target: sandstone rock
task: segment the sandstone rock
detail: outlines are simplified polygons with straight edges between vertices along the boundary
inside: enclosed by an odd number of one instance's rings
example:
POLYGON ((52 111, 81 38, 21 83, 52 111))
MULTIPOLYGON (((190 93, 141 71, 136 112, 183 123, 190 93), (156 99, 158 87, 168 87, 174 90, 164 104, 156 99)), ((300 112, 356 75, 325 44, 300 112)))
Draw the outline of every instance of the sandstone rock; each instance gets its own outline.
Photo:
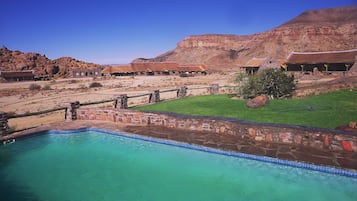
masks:
POLYGON ((350 121, 348 125, 344 125, 336 127, 335 129, 337 130, 341 130, 353 132, 357 132, 357 129, 356 122, 352 121, 350 121))
POLYGON ((261 96, 258 96, 252 99, 248 100, 247 105, 247 107, 252 108, 257 108, 264 107, 269 101, 268 97, 263 95, 259 95, 261 96))
POLYGON ((252 129, 254 128, 249 128, 248 131, 248 133, 251 139, 255 139, 254 138, 256 135, 256 130, 252 129))
POLYGON ((153 61, 171 61, 181 63, 203 63, 207 65, 210 70, 223 70, 229 66, 229 68, 238 67, 245 64, 246 62, 254 57, 259 58, 272 57, 276 59, 282 59, 287 57, 291 51, 300 51, 298 52, 311 51, 346 50, 355 48, 357 27, 357 6, 345 7, 308 11, 280 26, 268 31, 245 36, 222 34, 211 34, 191 36, 186 37, 183 41, 179 42, 176 48, 153 59, 153 61))
POLYGON ((41 55, 37 53, 24 53, 17 50, 12 51, 5 47, 1 47, 0 50, 0 71, 13 71, 30 70, 34 70, 35 76, 47 76, 45 75, 60 77, 65 77, 71 74, 73 70, 81 68, 82 69, 93 69, 100 68, 100 65, 96 64, 79 61, 70 57, 63 57, 58 59, 52 60, 48 59, 45 55, 41 55))
POLYGON ((352 121, 349 122, 349 127, 352 128, 357 128, 356 124, 357 124, 356 122, 352 121))
POLYGON ((353 150, 350 142, 348 141, 343 141, 342 144, 344 150, 347 151, 352 152, 353 150))

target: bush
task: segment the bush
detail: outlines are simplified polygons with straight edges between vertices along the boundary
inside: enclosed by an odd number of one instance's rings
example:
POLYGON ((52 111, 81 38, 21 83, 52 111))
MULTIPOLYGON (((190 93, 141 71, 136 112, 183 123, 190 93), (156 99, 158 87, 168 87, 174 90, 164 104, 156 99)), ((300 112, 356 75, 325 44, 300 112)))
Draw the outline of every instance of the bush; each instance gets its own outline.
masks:
POLYGON ((259 95, 266 95, 273 99, 280 99, 288 97, 291 97, 292 93, 294 92, 295 88, 294 76, 289 76, 281 70, 277 69, 266 69, 254 76, 249 77, 247 82, 244 85, 242 89, 243 95, 246 99, 247 98, 255 97, 259 95))
POLYGON ((43 88, 42 86, 42 90, 51 90, 52 89, 50 85, 46 84, 43 88))
POLYGON ((71 84, 78 83, 78 80, 69 80, 70 85, 71 84))
POLYGON ((92 82, 89 86, 89 88, 93 88, 102 87, 104 86, 100 83, 96 82, 92 82))
POLYGON ((29 87, 29 90, 40 90, 41 88, 41 86, 37 84, 33 84, 35 83, 31 84, 29 87))

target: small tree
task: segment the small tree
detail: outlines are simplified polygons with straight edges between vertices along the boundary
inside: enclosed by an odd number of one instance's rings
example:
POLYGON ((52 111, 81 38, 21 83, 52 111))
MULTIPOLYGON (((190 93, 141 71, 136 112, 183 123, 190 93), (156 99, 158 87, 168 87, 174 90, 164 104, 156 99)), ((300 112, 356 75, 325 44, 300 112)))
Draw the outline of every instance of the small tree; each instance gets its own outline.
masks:
POLYGON ((31 85, 30 83, 29 90, 33 91, 36 90, 40 90, 41 88, 41 86, 37 84, 32 83, 31 85))
POLYGON ((294 92, 295 88, 294 76, 289 76, 282 71, 278 69, 266 69, 254 76, 249 77, 248 81, 245 84, 242 89, 244 97, 249 98, 254 97, 260 95, 266 95, 273 99, 275 98, 278 99, 289 97, 291 97, 292 93, 294 92))
POLYGON ((98 82, 92 82, 89 86, 89 88, 93 88, 102 87, 104 86, 100 83, 98 82))
POLYGON ((259 81, 262 86, 262 94, 264 94, 268 95, 272 98, 276 98, 279 99, 289 97, 291 97, 292 93, 294 92, 295 88, 294 76, 289 76, 281 70, 277 69, 267 69, 263 71, 262 72, 259 77, 259 81))

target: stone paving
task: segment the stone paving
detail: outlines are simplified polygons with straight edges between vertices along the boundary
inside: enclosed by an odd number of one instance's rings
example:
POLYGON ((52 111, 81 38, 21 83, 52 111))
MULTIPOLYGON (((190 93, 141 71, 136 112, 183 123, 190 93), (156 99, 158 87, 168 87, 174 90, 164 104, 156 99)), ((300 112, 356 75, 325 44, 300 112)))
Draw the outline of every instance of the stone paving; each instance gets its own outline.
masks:
POLYGON ((176 130, 164 127, 156 127, 152 126, 148 127, 134 126, 128 126, 124 128, 124 132, 132 133, 159 138, 199 145, 225 150, 270 157, 293 161, 299 161, 312 164, 329 166, 347 169, 357 170, 357 152, 340 152, 327 150, 317 149, 309 147, 298 146, 289 144, 284 144, 260 142, 238 138, 236 136, 226 135, 221 135, 205 132, 176 130))
POLYGON ((77 120, 72 122, 63 122, 42 126, 24 131, 0 138, 0 141, 25 135, 28 135, 48 130, 64 130, 84 128, 98 128, 121 132, 131 133, 158 138, 165 139, 210 147, 219 149, 251 154, 263 156, 267 156, 286 160, 306 162, 307 163, 335 167, 357 171, 357 153, 353 152, 333 151, 325 149, 318 149, 310 147, 299 146, 288 144, 269 143, 239 138, 235 136, 218 134, 207 132, 171 129, 171 128, 155 126, 143 126, 125 125, 116 123, 99 121, 81 121, 77 120))

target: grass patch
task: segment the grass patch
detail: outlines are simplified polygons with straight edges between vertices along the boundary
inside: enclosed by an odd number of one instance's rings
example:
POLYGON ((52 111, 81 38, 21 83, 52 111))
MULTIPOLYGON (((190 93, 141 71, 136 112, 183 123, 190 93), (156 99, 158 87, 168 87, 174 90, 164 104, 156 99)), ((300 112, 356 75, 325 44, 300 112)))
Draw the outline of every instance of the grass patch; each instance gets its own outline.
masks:
POLYGON ((301 99, 271 100, 268 105, 262 108, 252 109, 246 107, 246 100, 232 100, 229 95, 217 95, 190 97, 144 106, 133 108, 137 110, 148 111, 164 111, 197 116, 216 116, 227 117, 251 121, 258 122, 281 123, 286 124, 310 126, 324 128, 334 128, 340 125, 346 125, 350 121, 357 121, 357 91, 339 91, 301 99))

